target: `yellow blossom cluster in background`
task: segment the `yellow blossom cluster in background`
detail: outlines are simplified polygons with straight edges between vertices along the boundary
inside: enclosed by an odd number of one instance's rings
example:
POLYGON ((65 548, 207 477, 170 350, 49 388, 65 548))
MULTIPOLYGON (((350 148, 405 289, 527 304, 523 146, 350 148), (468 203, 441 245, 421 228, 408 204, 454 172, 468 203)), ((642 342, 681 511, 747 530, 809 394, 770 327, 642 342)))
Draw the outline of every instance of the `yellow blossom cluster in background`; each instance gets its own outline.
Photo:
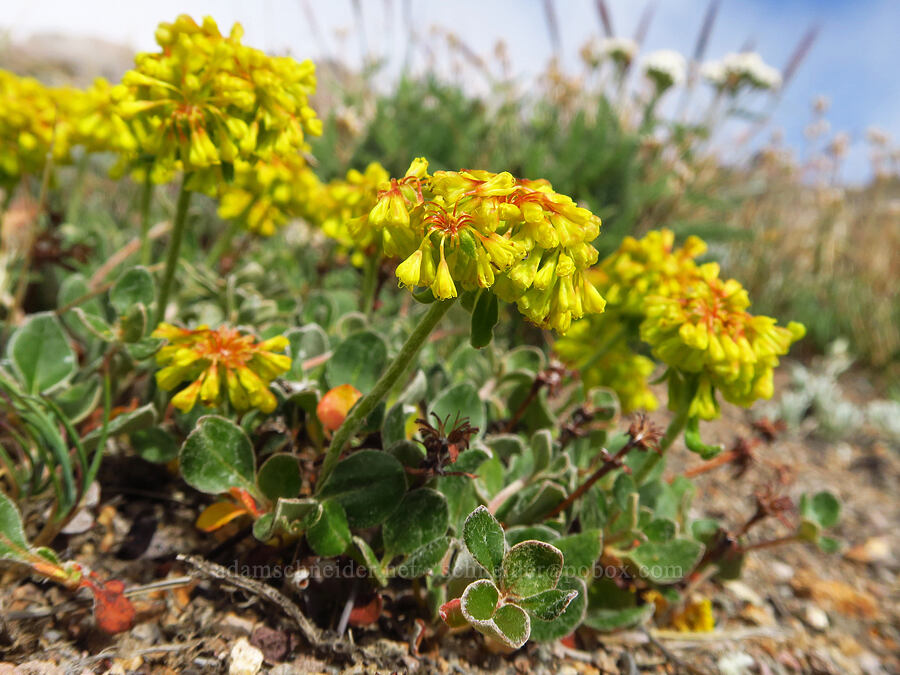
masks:
POLYGON ((382 184, 377 203, 366 218, 350 223, 351 234, 362 239, 378 234, 385 256, 402 259, 395 272, 402 286, 429 288, 437 299, 455 298, 460 290, 490 289, 502 300, 516 303, 521 313, 537 325, 565 333, 573 320, 604 310, 605 301, 585 273, 597 260, 597 251, 590 243, 599 235, 600 219, 562 194, 556 193, 548 182, 517 179, 507 172, 495 173, 480 170, 440 171, 428 175, 426 159, 415 159, 404 177, 382 184))
POLYGON ((29 77, 20 77, 8 71, 0 70, 0 186, 7 190, 13 188, 23 174, 40 175, 49 159, 57 164, 68 162, 73 140, 72 98, 78 93, 75 89, 47 87, 37 80, 29 77))
POLYGON ((252 335, 242 335, 238 330, 224 326, 214 330, 202 325, 192 330, 161 322, 152 335, 168 341, 156 354, 157 363, 162 367, 155 376, 160 389, 170 391, 185 381, 191 383, 172 397, 172 405, 184 412, 191 410, 198 400, 206 407, 218 406, 228 399, 236 411, 241 412, 254 408, 266 413, 273 412, 278 402, 268 387, 271 382, 290 368, 291 358, 283 353, 289 343, 286 337, 279 336, 258 343, 252 335))
POLYGON ((221 34, 215 22, 207 16, 200 25, 187 15, 181 15, 172 23, 162 23, 155 33, 161 52, 138 54, 134 68, 123 77, 122 86, 127 90, 118 107, 130 123, 138 148, 133 162, 150 161, 153 182, 168 182, 177 170, 192 174, 194 189, 214 195, 226 176, 223 167, 248 162, 252 165, 276 158, 290 158, 306 149, 305 134, 321 134, 321 122, 307 101, 316 86, 314 66, 310 60, 299 62, 287 57, 273 57, 241 43, 243 28, 236 23, 228 36, 221 34))
POLYGON ((608 311, 601 317, 592 317, 576 324, 570 334, 556 343, 555 349, 564 361, 581 371, 586 386, 608 386, 618 393, 624 411, 656 408, 656 400, 646 381, 654 369, 646 351, 675 372, 670 374, 669 407, 677 406, 683 392, 690 396, 688 415, 705 419, 718 417, 717 390, 727 401, 746 407, 759 398, 770 398, 773 392, 773 370, 792 343, 804 335, 803 327, 795 322, 781 328, 772 317, 750 315, 748 294, 736 280, 721 280, 717 263, 697 264, 694 259, 706 252, 706 244, 696 237, 689 237, 681 248, 674 248, 674 234, 667 230, 649 232, 643 239, 626 238, 618 250, 606 259, 591 274, 608 302, 608 311))

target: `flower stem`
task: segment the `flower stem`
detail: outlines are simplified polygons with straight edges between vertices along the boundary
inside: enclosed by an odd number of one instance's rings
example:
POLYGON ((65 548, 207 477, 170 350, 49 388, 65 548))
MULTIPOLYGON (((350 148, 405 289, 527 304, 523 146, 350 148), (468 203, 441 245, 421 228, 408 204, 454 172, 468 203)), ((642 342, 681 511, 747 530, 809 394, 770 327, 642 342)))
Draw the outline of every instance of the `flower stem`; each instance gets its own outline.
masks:
POLYGON ((146 266, 150 264, 151 258, 151 241, 149 237, 150 221, 150 209, 154 188, 148 169, 142 188, 140 199, 141 252, 140 261, 142 265, 146 266))
POLYGON ((165 310, 171 288, 175 270, 177 266, 182 241, 184 233, 188 208, 192 193, 185 188, 191 174, 184 174, 178 198, 172 231, 167 252, 166 263, 157 301, 156 318, 152 325, 158 324, 165 316, 165 310))
POLYGON ((364 268, 364 274, 361 291, 360 300, 360 309, 367 317, 371 316, 375 301, 378 288, 378 272, 380 267, 381 261, 380 255, 376 253, 367 257, 364 268))
POLYGON ((336 432, 327 450, 317 483, 317 489, 324 485, 337 462, 344 447, 350 439, 413 361, 430 334, 455 301, 454 299, 434 301, 404 344, 397 355, 382 374, 371 391, 364 396, 352 409, 336 432))
POLYGON ((675 416, 670 422, 658 446, 658 454, 651 455, 643 465, 634 475, 635 485, 640 486, 655 467, 662 459, 667 451, 682 432, 687 424, 689 407, 687 406, 677 412, 675 416))

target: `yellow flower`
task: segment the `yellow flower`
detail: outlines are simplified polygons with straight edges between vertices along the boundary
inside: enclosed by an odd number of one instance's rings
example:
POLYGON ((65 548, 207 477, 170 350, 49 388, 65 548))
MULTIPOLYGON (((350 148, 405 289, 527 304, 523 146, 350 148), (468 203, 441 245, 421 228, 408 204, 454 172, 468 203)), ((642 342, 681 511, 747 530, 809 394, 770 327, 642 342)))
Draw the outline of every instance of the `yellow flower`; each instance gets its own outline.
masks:
POLYGON ((157 363, 162 367, 156 374, 156 380, 161 389, 168 391, 188 380, 190 384, 171 398, 173 405, 184 412, 191 410, 199 399, 203 405, 210 407, 221 404, 226 396, 237 411, 242 412, 252 408, 268 413, 275 409, 277 400, 268 387, 269 383, 290 368, 291 358, 282 353, 289 343, 285 337, 279 336, 258 343, 252 335, 242 335, 235 329, 224 327, 212 330, 204 325, 192 330, 161 322, 153 333, 153 337, 165 339, 167 343, 157 354, 157 363))
POLYGON ((375 240, 386 257, 400 259, 396 272, 400 285, 429 287, 438 299, 454 298, 460 290, 489 289, 505 301, 517 303, 519 309, 532 323, 564 333, 572 321, 590 313, 603 312, 604 298, 584 272, 597 261, 597 252, 590 243, 599 235, 600 220, 586 209, 577 206, 569 197, 554 192, 547 181, 518 180, 508 172, 494 173, 481 170, 439 171, 429 176, 425 159, 416 158, 403 178, 383 182, 368 218, 351 221, 350 233, 361 243, 375 240))
POLYGON ((16 184, 23 174, 40 174, 43 170, 49 154, 55 165, 67 163, 70 159, 73 130, 72 123, 74 116, 72 112, 81 93, 71 88, 51 88, 32 78, 20 77, 8 71, 0 70, 0 185, 8 189, 16 184))
POLYGON ((617 394, 623 414, 639 410, 655 410, 659 403, 647 384, 656 366, 653 360, 634 351, 631 347, 626 325, 616 313, 607 313, 600 317, 592 317, 574 323, 567 334, 555 342, 554 350, 563 362, 580 372, 585 389, 596 387, 608 387, 617 394))
MULTIPOLYGON (((747 293, 736 280, 720 280, 718 264, 711 263, 698 267, 698 276, 684 287, 678 297, 650 296, 646 303, 646 317, 640 328, 641 338, 650 345, 654 356, 685 375, 685 381, 694 378, 696 388, 689 414, 704 419, 718 417, 718 406, 715 400, 715 391, 720 391, 727 401, 743 406, 750 406, 756 399, 772 397, 773 368, 779 364, 778 357, 787 353, 792 343, 802 337, 805 331, 802 325, 792 322, 786 327, 778 327, 774 318, 752 315, 746 311, 750 303, 747 293)), ((670 377, 670 407, 677 398, 672 389, 674 380, 670 377)))
POLYGON ((127 92, 119 106, 120 115, 130 120, 139 155, 152 158, 151 176, 158 181, 166 180, 176 171, 182 170, 194 173, 192 188, 214 194, 223 177, 222 165, 243 161, 252 162, 291 155, 306 149, 305 134, 321 134, 321 124, 308 102, 308 97, 315 89, 314 65, 309 61, 299 63, 289 58, 268 56, 260 51, 241 44, 242 28, 236 23, 228 36, 223 36, 213 20, 207 16, 200 25, 188 16, 180 15, 173 24, 161 23, 155 35, 161 52, 138 54, 134 69, 124 75, 123 84, 127 92))

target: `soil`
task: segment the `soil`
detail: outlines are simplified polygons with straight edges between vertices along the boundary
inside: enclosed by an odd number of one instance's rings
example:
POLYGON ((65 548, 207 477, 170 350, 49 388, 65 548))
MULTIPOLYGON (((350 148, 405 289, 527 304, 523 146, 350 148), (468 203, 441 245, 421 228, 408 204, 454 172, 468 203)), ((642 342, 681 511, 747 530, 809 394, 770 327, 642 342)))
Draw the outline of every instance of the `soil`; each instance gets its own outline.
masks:
MULTIPOLYGON (((358 582, 348 636, 360 649, 343 658, 311 648, 282 607, 214 578, 184 579, 190 569, 175 557, 180 553, 195 554, 227 566, 239 556, 244 564, 290 564, 294 549, 278 550, 256 545, 236 523, 212 535, 198 531, 193 523, 208 499, 186 487, 169 470, 123 454, 111 456, 102 469, 99 501, 83 516, 82 532, 59 536, 53 545, 63 558, 78 560, 103 577, 121 579, 129 589, 174 578, 180 585, 131 596, 139 612, 135 628, 110 638, 95 628, 89 598, 24 576, 16 569, 0 570, 0 673, 254 673, 253 657, 265 659, 259 672, 578 673, 900 673, 900 610, 898 545, 900 458, 897 447, 873 435, 828 443, 806 429, 783 432, 770 444, 759 443, 747 471, 739 478, 733 465, 698 475, 694 515, 720 518, 736 529, 755 512, 753 493, 768 490, 795 498, 804 491, 833 490, 843 501, 842 521, 833 534, 844 542, 842 552, 830 556, 800 542, 762 550, 750 556, 741 581, 700 584, 694 592, 712 600, 716 626, 713 633, 679 633, 661 628, 602 636, 581 631, 572 646, 531 644, 509 655, 491 652, 477 633, 446 635, 427 627, 417 650, 413 647, 417 601, 409 591, 374 595, 358 582), (240 670, 242 652, 251 656, 245 670, 240 670)), ((348 591, 328 580, 308 582, 296 575, 269 581, 320 626, 336 626, 340 617, 321 612, 319 599, 348 591)), ((704 426, 704 440, 731 446, 737 437, 752 438, 751 413, 727 406, 722 419, 704 426)), ((676 445, 671 454, 669 473, 700 465, 700 459, 676 445)), ((777 537, 785 529, 773 518, 751 532, 756 542, 777 537)), ((663 425, 667 414, 659 411, 652 418, 663 425)))

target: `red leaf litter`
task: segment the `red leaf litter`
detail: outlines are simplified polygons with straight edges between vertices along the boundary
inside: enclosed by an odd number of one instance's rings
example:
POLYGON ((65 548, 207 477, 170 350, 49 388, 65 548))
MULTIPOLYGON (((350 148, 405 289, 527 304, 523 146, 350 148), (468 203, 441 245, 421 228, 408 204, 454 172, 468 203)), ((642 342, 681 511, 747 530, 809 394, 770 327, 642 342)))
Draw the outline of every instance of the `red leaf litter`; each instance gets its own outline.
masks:
POLYGON ((134 624, 136 611, 132 603, 123 593, 125 588, 124 583, 118 580, 96 583, 89 578, 83 578, 82 585, 90 589, 94 596, 94 615, 96 624, 100 629, 109 634, 115 634, 129 630, 134 624))

